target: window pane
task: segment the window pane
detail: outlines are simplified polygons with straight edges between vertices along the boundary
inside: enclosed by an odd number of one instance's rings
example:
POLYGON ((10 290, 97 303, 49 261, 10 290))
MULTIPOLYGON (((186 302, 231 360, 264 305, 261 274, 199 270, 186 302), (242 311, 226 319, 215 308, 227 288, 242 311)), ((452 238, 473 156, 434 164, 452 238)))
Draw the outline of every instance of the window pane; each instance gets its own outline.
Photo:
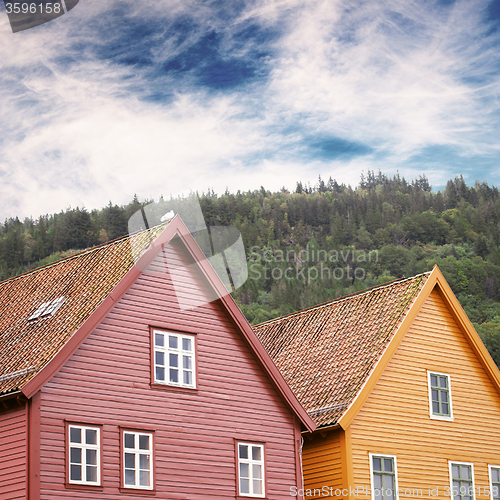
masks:
POLYGON ((244 459, 248 459, 248 447, 249 446, 240 444, 239 447, 239 458, 244 459))
POLYGON ((175 336, 169 336, 169 347, 173 349, 177 349, 178 347, 178 338, 175 336))
POLYGON ((125 453, 125 468, 135 468, 135 454, 131 453, 125 453))
POLYGON ((435 401, 439 401, 439 397, 438 392, 440 391, 436 390, 432 390, 432 400, 435 401))
POLYGON ((259 461, 262 459, 261 456, 261 447, 253 446, 252 447, 252 460, 259 461))
POLYGON ((139 435, 139 449, 144 450, 149 450, 150 448, 149 441, 150 443, 150 436, 148 435, 139 435))
POLYGON ((96 445, 97 443, 97 430, 93 429, 86 429, 86 444, 91 445, 96 445))
POLYGON ((448 392, 446 391, 441 391, 441 399, 442 403, 447 403, 448 401, 448 392))
POLYGON ((240 463, 240 477, 247 478, 249 478, 249 464, 245 463, 240 463))
POLYGON ((170 382, 177 383, 178 383, 178 370, 176 369, 170 369, 170 382))
POLYGON ((491 469, 492 475, 492 481, 495 482, 500 482, 500 480, 499 469, 491 469))
POLYGON ((80 481, 82 480, 81 473, 81 465, 71 465, 70 468, 70 479, 74 481, 80 481))
POLYGON ((135 445, 134 434, 125 433, 124 436, 124 444, 125 448, 135 448, 135 445))
POLYGON ((445 404, 442 404, 442 413, 445 415, 449 415, 449 405, 447 403, 443 403, 445 404))
POLYGON ((256 494, 261 495, 262 493, 262 481, 260 480, 255 480, 254 478, 253 483, 253 494, 256 494))
POLYGON ((252 467, 252 477, 255 479, 261 479, 262 477, 262 466, 257 464, 253 464, 252 467))
POLYGON ((500 498, 500 489, 498 485, 493 485, 492 490, 494 498, 494 500, 497 500, 495 499, 500 498))
POLYGON ((452 477, 455 478, 460 478, 460 474, 459 467, 458 465, 452 465, 452 477))
POLYGON ((437 380, 437 376, 435 375, 431 375, 431 386, 436 387, 438 386, 437 380))
POLYGON ((382 469, 381 459, 379 458, 373 458, 373 470, 376 471, 381 471, 382 469))
POLYGON ((157 365, 165 365, 165 357, 164 352, 156 351, 155 354, 155 360, 157 365))
POLYGON ((185 351, 191 351, 191 339, 189 338, 183 338, 182 341, 182 349, 185 351))
POLYGON ((439 412, 439 403, 437 402, 433 402, 432 406, 433 410, 433 414, 438 414, 439 412))
POLYGON ((384 459, 384 471, 387 472, 393 472, 393 463, 392 459, 384 459))
POLYGON ((191 360, 191 356, 183 356, 183 367, 184 369, 188 369, 190 370, 192 366, 191 360))
POLYGON ((192 372, 188 371, 184 371, 184 378, 183 383, 186 385, 192 385, 192 372))
POLYGON ((178 366, 178 356, 179 355, 170 353, 169 356, 169 366, 177 368, 178 366))
POLYGON ((97 467, 93 466, 87 466, 86 469, 86 480, 89 482, 97 482, 97 467))
POLYGON ((156 333, 155 336, 155 345, 161 347, 165 346, 164 345, 164 336, 165 335, 156 333))
POLYGON ((141 454, 139 457, 139 468, 143 470, 150 470, 150 457, 149 455, 141 454))
POLYGON ((135 485, 135 471, 133 470, 125 470, 125 485, 135 485))
POLYGON ((165 369, 161 367, 156 367, 156 380, 163 381, 165 380, 165 369))
POLYGON ((461 466, 461 477, 464 479, 470 479, 470 467, 468 466, 461 466))
POLYGON ((81 430, 80 428, 70 427, 70 442, 73 443, 81 443, 81 430))
POLYGON ((89 465, 97 465, 97 450, 91 450, 87 449, 86 452, 86 464, 89 465))
POLYGON ((394 489, 393 476, 389 475, 385 475, 384 477, 385 479, 384 483, 385 481, 384 487, 390 489, 390 490, 394 489))
POLYGON ((385 496, 385 500, 392 500, 394 498, 393 493, 393 488, 384 490, 385 496))
POLYGON ((72 448, 74 447, 70 448, 70 462, 73 463, 78 463, 76 464, 82 463, 81 448, 72 448))
POLYGON ((445 377, 440 377, 440 386, 441 388, 445 388, 446 390, 447 386, 447 378, 445 377))
POLYGON ((150 472, 148 471, 140 471, 139 474, 139 484, 142 486, 150 486, 150 472))
POLYGON ((374 474, 374 487, 377 488, 382 488, 382 476, 378 475, 379 474, 374 474))
POLYGON ((240 493, 244 494, 248 494, 250 493, 249 488, 249 479, 245 479, 241 478, 240 481, 240 493))

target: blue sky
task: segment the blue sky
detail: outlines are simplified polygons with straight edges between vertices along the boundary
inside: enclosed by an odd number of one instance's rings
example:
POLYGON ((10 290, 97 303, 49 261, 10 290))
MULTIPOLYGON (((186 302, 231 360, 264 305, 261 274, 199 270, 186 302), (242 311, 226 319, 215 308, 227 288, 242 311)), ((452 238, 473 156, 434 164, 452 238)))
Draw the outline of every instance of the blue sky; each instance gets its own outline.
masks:
POLYGON ((380 169, 387 174, 399 172, 409 179, 425 173, 434 187, 442 186, 449 178, 461 173, 468 183, 485 180, 498 186, 500 178, 500 1, 310 0, 215 1, 165 0, 150 2, 81 0, 71 12, 50 23, 13 35, 2 4, 0 23, 0 218, 57 212, 70 206, 101 207, 109 202, 126 203, 136 193, 142 199, 191 190, 201 192, 211 188, 218 192, 254 189, 264 185, 267 189, 294 188, 297 180, 314 184, 319 175, 357 186, 362 171, 380 169))

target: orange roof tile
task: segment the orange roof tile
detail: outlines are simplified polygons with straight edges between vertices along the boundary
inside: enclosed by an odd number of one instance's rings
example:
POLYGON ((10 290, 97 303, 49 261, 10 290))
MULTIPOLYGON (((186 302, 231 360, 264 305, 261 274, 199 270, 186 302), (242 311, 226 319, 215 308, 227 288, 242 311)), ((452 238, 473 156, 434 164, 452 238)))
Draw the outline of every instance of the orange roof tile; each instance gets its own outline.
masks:
POLYGON ((62 348, 72 336, 91 315, 133 266, 132 247, 136 256, 147 249, 152 240, 158 236, 166 226, 162 225, 137 234, 131 237, 127 236, 81 252, 48 265, 0 282, 0 394, 16 391, 22 387, 38 373, 62 348), (55 314, 32 321, 27 321, 40 305, 60 297, 66 298, 55 314))
POLYGON ((349 407, 379 360, 431 273, 426 273, 407 279, 403 279, 370 289, 254 326, 254 330, 287 382, 302 404, 319 427, 335 424, 349 407))

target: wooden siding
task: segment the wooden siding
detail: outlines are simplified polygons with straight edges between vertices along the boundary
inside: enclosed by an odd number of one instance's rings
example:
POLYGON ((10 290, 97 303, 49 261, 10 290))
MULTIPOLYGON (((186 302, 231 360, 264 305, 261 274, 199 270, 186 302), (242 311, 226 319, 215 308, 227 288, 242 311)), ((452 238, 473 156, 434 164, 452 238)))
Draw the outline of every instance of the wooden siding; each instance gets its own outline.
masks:
POLYGON ((25 500, 27 496, 26 488, 27 480, 27 410, 25 406, 17 410, 4 413, 0 413, 0 500, 25 500))
POLYGON ((324 492, 330 492, 332 487, 334 491, 341 490, 347 485, 346 477, 342 474, 344 458, 342 445, 344 431, 339 428, 328 431, 317 431, 310 435, 306 435, 304 442, 303 451, 304 490, 310 490, 311 496, 322 497, 328 496, 324 492))
MULTIPOLYGON (((500 465, 500 397, 445 304, 438 291, 433 289, 375 387, 351 425, 353 468, 353 487, 370 488, 369 452, 396 455, 400 498, 445 498, 449 482, 448 461, 472 462, 474 466, 476 493, 476 500, 489 499, 483 489, 488 486, 488 464, 500 465), (454 422, 429 419, 429 407, 427 370, 450 374, 454 422), (435 491, 429 494, 429 488, 435 491)), ((362 494, 361 499, 370 495, 362 494)))
MULTIPOLYGON (((235 440, 264 442, 266 451, 267 497, 275 499, 290 499, 290 487, 296 485, 295 442, 296 420, 266 375, 245 341, 218 300, 185 312, 179 309, 170 275, 166 272, 164 258, 161 254, 138 280, 59 372, 42 390, 41 415, 41 488, 43 499, 92 498, 101 500, 122 498, 119 488, 120 480, 119 426, 155 431, 156 492, 127 492, 127 498, 210 499, 236 498, 235 440), (197 334, 198 390, 150 387, 150 327, 197 334), (65 488, 64 419, 89 424, 102 424, 103 446, 103 488, 98 491, 65 488)), ((186 268, 184 293, 195 302, 203 302, 208 286, 193 268, 186 268)), ((167 263, 191 264, 177 242, 165 248, 167 263)))

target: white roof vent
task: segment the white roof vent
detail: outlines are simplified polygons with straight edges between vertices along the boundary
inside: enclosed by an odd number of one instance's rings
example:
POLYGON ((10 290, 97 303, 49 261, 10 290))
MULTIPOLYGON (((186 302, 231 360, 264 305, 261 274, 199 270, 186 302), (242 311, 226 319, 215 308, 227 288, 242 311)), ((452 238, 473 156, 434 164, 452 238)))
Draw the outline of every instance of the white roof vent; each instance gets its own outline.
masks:
POLYGON ((36 310, 27 320, 30 321, 37 319, 40 317, 44 317, 49 316, 53 314, 57 311, 64 301, 66 297, 62 296, 52 301, 41 304, 36 310))

